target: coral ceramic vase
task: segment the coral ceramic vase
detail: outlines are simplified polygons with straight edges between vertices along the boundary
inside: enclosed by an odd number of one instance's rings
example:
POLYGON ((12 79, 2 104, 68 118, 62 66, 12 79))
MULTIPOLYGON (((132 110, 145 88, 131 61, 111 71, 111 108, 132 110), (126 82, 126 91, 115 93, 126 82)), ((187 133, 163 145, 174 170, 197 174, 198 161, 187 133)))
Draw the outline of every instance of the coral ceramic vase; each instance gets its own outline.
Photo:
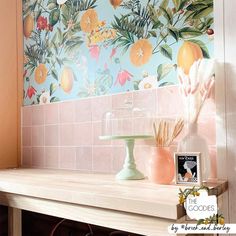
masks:
POLYGON ((149 171, 148 176, 151 181, 158 184, 171 184, 172 181, 174 177, 175 168, 173 156, 169 148, 170 147, 153 147, 152 149, 152 153, 151 158, 149 162, 149 171))

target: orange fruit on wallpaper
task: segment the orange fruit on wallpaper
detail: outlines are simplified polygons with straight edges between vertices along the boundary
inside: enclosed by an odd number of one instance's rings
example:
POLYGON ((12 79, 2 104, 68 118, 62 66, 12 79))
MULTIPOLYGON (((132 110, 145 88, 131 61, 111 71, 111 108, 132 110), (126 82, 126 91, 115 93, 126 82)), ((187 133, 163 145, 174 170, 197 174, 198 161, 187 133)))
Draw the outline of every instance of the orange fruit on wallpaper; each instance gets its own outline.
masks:
POLYGON ((180 48, 178 52, 177 58, 177 62, 178 66, 182 68, 185 74, 189 74, 190 69, 193 63, 198 60, 204 57, 201 49, 199 45, 195 43, 189 41, 185 41, 181 47, 180 48))
POLYGON ((63 69, 60 77, 61 87, 62 88, 64 92, 69 93, 72 89, 74 81, 74 75, 73 70, 69 67, 64 67, 63 69))
POLYGON ((38 84, 40 84, 44 83, 47 77, 48 70, 47 69, 45 65, 46 64, 39 64, 37 68, 36 67, 34 76, 35 80, 38 84))
POLYGON ((33 30, 34 26, 34 19, 30 14, 26 16, 24 20, 23 29, 24 36, 27 38, 29 38, 33 30))
POLYGON ((133 65, 134 64, 136 66, 141 66, 147 63, 151 57, 152 56, 152 52, 153 48, 151 43, 146 39, 140 39, 131 46, 130 55, 130 59, 133 65))
POLYGON ((87 9, 83 15, 82 15, 81 19, 80 24, 82 31, 87 32, 85 33, 89 33, 97 27, 98 23, 99 23, 98 18, 97 12, 93 9, 88 9, 88 11, 87 9))
POLYGON ((111 5, 116 9, 119 5, 120 7, 120 5, 122 2, 122 0, 110 0, 111 5))

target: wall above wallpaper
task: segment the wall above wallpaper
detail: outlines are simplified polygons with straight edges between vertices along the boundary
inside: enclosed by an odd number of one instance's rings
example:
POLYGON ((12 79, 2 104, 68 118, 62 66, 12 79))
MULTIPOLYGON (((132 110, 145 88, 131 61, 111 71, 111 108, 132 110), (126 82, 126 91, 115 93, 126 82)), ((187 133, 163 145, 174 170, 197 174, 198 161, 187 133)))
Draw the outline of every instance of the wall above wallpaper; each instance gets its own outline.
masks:
POLYGON ((143 89, 160 87, 178 83, 176 76, 176 65, 191 60, 191 54, 196 59, 202 57, 213 57, 213 51, 213 0, 117 0, 76 0, 60 1, 64 4, 58 5, 55 0, 23 0, 24 34, 24 105, 40 104, 79 98, 111 94, 143 89), (183 46, 184 41, 192 42, 183 46))

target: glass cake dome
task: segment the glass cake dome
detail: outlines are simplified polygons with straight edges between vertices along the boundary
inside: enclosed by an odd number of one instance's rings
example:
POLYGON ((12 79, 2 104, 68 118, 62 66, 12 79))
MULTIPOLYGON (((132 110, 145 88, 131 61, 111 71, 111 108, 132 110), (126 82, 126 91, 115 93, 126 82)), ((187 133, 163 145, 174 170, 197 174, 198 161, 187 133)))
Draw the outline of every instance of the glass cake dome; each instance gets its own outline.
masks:
POLYGON ((142 108, 134 107, 131 101, 125 101, 123 106, 115 108, 114 110, 108 111, 103 115, 102 122, 102 136, 107 137, 120 138, 130 136, 148 136, 152 135, 152 115, 150 111, 146 109, 142 108))
POLYGON ((133 106, 132 102, 128 101, 125 101, 124 105, 113 110, 107 112, 103 115, 102 124, 102 136, 100 136, 100 140, 116 140, 120 139, 124 141, 126 149, 126 153, 123 167, 120 171, 116 176, 116 179, 121 180, 128 180, 141 179, 146 178, 136 167, 134 155, 133 151, 136 138, 137 139, 153 139, 152 132, 152 116, 151 112, 146 109, 137 108, 133 106))

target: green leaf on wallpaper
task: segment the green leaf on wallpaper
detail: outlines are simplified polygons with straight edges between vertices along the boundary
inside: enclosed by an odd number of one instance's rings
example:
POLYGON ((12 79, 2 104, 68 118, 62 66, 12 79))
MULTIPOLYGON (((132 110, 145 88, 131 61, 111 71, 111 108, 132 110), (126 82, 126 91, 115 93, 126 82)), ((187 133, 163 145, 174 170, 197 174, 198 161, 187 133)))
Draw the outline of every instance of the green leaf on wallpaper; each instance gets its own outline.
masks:
POLYGON ((33 4, 31 6, 31 12, 34 12, 38 3, 38 2, 39 1, 35 0, 33 4))
POLYGON ((50 96, 52 96, 52 94, 56 91, 57 87, 57 84, 53 83, 51 83, 50 86, 50 96))
POLYGON ((56 70, 54 69, 51 70, 52 77, 58 81, 58 75, 56 70))
POLYGON ((179 34, 181 38, 186 39, 192 38, 194 37, 201 36, 202 34, 202 32, 196 29, 188 27, 183 27, 185 28, 180 29, 179 34))
POLYGON ((173 27, 169 27, 168 30, 169 34, 176 40, 176 43, 179 39, 179 31, 175 28, 173 27))
POLYGON ((148 32, 151 36, 156 37, 157 37, 157 33, 154 31, 150 31, 148 32))
POLYGON ((177 11, 177 9, 178 9, 180 4, 180 0, 172 0, 174 5, 177 11))
POLYGON ((166 77, 174 68, 175 67, 171 64, 160 64, 157 69, 157 80, 159 81, 166 77))
POLYGON ((47 6, 48 9, 51 10, 52 10, 58 7, 59 6, 55 3, 49 3, 47 6))
POLYGON ((166 8, 160 7, 160 9, 162 12, 164 17, 165 17, 169 24, 172 24, 173 23, 173 19, 172 10, 171 12, 170 8, 164 9, 166 8))
POLYGON ((159 87, 163 87, 169 85, 175 85, 173 84, 175 83, 171 82, 166 81, 166 82, 161 83, 160 82, 159 87))
POLYGON ((152 29, 157 29, 163 27, 164 25, 160 20, 157 20, 153 21, 153 24, 152 29))
POLYGON ((160 7, 164 8, 164 9, 168 7, 169 3, 169 0, 163 0, 161 4, 160 3, 160 7))
POLYGON ((47 6, 51 4, 52 3, 57 4, 57 0, 48 0, 47 6))
POLYGON ((49 15, 49 21, 50 25, 54 26, 59 20, 60 16, 60 10, 59 9, 55 9, 51 11, 49 15))
POLYGON ((195 12, 187 11, 184 13, 185 20, 184 18, 184 23, 189 22, 187 21, 192 21, 192 16, 193 16, 195 12))
POLYGON ((42 9, 39 9, 39 11, 35 12, 35 20, 37 21, 39 17, 39 15, 40 17, 42 13, 42 9))
MULTIPOLYGON (((184 8, 185 6, 189 1, 190 0, 180 0, 179 3, 180 1, 179 6, 177 10, 178 11, 184 8)), ((202 1, 203 0, 201 0, 201 1, 202 1)))
POLYGON ((50 100, 51 104, 53 102, 59 102, 61 100, 57 97, 52 97, 50 100))
POLYGON ((160 46, 160 51, 162 54, 163 55, 171 60, 172 60, 172 49, 169 45, 165 44, 160 46))
POLYGON ((202 3, 194 2, 193 3, 189 5, 186 9, 189 11, 196 11, 206 8, 206 4, 202 3))
POLYGON ((195 43, 199 45, 203 53, 204 58, 210 58, 209 52, 206 46, 202 41, 198 40, 191 39, 193 40, 187 40, 194 43, 195 43))
MULTIPOLYGON (((88 92, 84 91, 82 91, 80 92, 76 95, 82 98, 88 97, 89 96, 88 92)), ((91 95, 90 94, 90 96, 91 96, 91 95)))
POLYGON ((139 90, 139 83, 142 81, 140 80, 136 81, 133 81, 133 84, 134 90, 139 90))
POLYGON ((207 7, 198 11, 193 14, 193 19, 199 19, 205 17, 209 15, 213 12, 213 7, 207 7))

